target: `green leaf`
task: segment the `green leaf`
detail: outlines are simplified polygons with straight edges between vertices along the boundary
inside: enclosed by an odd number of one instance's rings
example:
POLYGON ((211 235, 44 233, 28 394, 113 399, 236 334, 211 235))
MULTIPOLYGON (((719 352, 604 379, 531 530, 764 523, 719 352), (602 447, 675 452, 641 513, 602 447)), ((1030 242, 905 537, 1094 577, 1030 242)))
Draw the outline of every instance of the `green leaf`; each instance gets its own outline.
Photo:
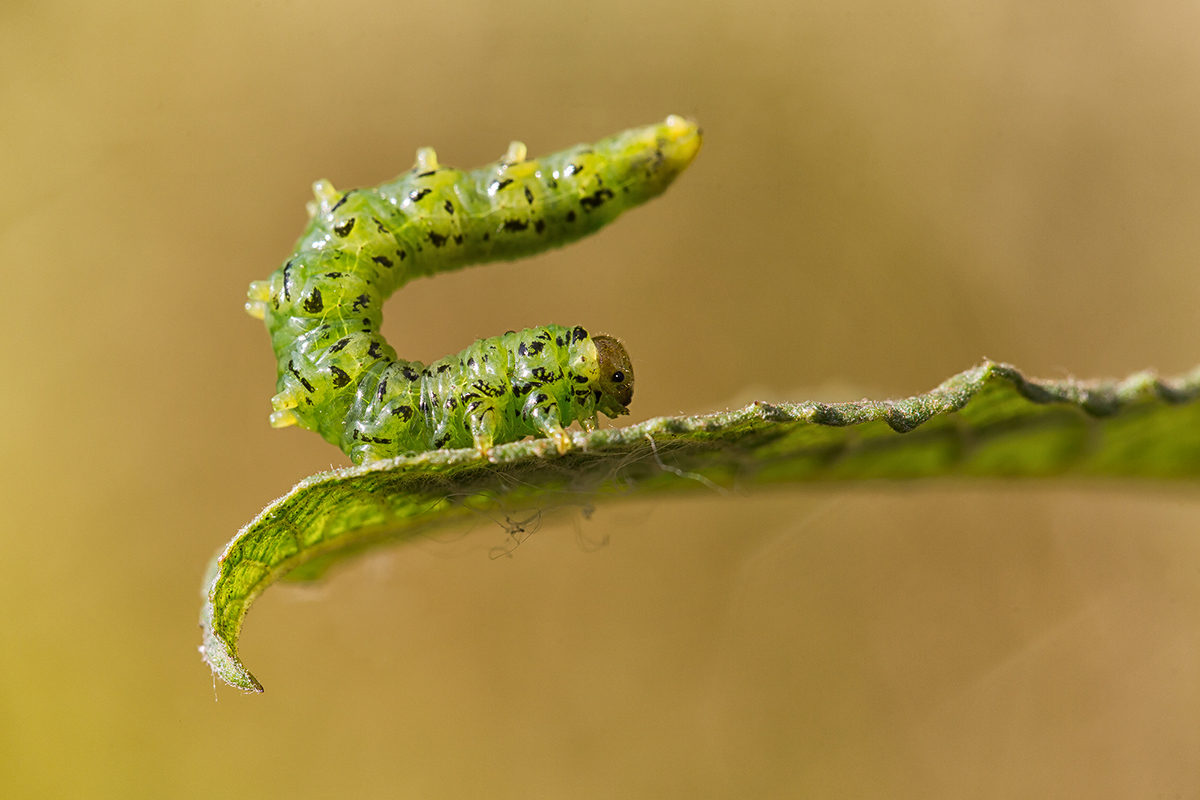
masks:
POLYGON ((1075 476, 1159 478, 1200 478, 1200 367, 1182 378, 1162 380, 1147 371, 1118 382, 1039 381, 1027 379, 1014 367, 990 362, 953 377, 929 393, 904 400, 845 403, 755 403, 738 410, 698 416, 657 418, 634 426, 574 434, 575 449, 560 457, 548 440, 528 440, 495 447, 493 463, 481 462, 475 450, 439 450, 315 475, 298 484, 244 527, 211 564, 204 583, 202 654, 219 677, 236 687, 262 692, 262 686, 238 659, 238 635, 252 600, 280 577, 311 579, 345 556, 500 509, 533 505, 579 504, 680 491, 708 491, 800 482, 930 478, 944 476, 1012 477, 1075 476))

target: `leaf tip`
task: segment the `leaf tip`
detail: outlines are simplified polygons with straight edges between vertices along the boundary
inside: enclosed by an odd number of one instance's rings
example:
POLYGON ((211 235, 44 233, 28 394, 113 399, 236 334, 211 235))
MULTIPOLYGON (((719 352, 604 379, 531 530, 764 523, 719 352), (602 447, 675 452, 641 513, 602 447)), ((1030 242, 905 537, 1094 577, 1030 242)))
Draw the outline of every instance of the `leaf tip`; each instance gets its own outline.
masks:
POLYGON ((207 626, 204 631, 204 642, 198 649, 202 657, 216 676, 228 684, 248 692, 262 693, 265 689, 229 649, 225 642, 221 641, 207 626))

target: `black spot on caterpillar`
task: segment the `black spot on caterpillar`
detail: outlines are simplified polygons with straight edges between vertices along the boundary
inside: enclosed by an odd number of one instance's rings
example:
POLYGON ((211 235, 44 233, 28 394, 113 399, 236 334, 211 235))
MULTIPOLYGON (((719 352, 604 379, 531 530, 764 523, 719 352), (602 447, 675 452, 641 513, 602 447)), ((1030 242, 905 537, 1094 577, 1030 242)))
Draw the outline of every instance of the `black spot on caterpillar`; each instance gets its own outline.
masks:
POLYGON ((570 446, 565 428, 576 421, 591 430, 601 412, 611 417, 626 413, 634 386, 629 356, 616 338, 553 325, 477 341, 461 352, 428 366, 399 359, 379 333, 384 299, 410 279, 478 263, 523 257, 574 241, 599 229, 625 210, 661 194, 698 153, 702 136, 694 123, 672 115, 665 123, 624 131, 590 146, 580 145, 538 160, 527 160, 524 144, 513 142, 502 161, 468 172, 440 166, 432 148, 420 149, 413 170, 379 187, 338 193, 324 180, 313 185, 317 200, 309 205, 311 220, 290 258, 267 280, 250 284, 248 312, 266 321, 279 367, 272 425, 297 425, 317 432, 348 454, 355 463, 444 447, 475 447, 485 455, 493 445, 533 435, 552 438, 561 453, 570 446))

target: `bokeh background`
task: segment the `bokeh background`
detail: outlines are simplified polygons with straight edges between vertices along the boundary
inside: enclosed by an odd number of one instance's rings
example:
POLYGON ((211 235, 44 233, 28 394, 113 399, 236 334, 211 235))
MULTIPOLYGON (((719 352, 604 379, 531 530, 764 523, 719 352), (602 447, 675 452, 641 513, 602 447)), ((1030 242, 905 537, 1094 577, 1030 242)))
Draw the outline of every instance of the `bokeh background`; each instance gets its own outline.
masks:
POLYGON ((281 263, 302 227, 312 180, 372 186, 410 167, 416 147, 434 144, 443 162, 470 168, 497 158, 515 137, 537 155, 677 113, 697 117, 707 134, 700 158, 668 194, 588 241, 524 262, 473 269, 409 285, 388 304, 386 334, 404 357, 431 360, 508 329, 556 321, 620 334, 637 360, 635 418, 722 408, 751 399, 893 397, 920 392, 988 356, 1044 378, 1118 376, 1150 366, 1170 375, 1200 364, 1200 5, 1163 0, 851 0, 400 2, 4 2, 0 7, 0 342, 0 609, 0 795, 6 798, 277 797, 581 798, 870 797, 1198 797, 1200 787, 1200 495, 1193 484, 962 482, 813 487, 756 495, 644 501, 555 517, 515 545, 496 520, 366 557, 314 589, 272 587, 248 615, 241 652, 268 690, 253 697, 213 684, 197 653, 200 578, 208 558, 266 503, 304 476, 347 461, 312 433, 267 427, 275 368, 262 325, 242 312, 245 288, 281 263))

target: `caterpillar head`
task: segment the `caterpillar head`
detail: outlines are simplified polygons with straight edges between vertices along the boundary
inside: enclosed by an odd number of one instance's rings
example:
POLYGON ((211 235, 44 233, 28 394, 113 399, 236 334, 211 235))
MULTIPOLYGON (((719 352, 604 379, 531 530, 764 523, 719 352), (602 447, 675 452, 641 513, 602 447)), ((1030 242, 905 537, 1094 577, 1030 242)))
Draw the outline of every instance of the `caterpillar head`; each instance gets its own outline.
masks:
POLYGON ((631 361, 626 350, 620 341, 611 336, 601 334, 591 338, 596 348, 599 371, 598 386, 602 394, 597 404, 597 410, 612 418, 629 413, 627 408, 632 399, 634 387, 634 377, 631 361))

